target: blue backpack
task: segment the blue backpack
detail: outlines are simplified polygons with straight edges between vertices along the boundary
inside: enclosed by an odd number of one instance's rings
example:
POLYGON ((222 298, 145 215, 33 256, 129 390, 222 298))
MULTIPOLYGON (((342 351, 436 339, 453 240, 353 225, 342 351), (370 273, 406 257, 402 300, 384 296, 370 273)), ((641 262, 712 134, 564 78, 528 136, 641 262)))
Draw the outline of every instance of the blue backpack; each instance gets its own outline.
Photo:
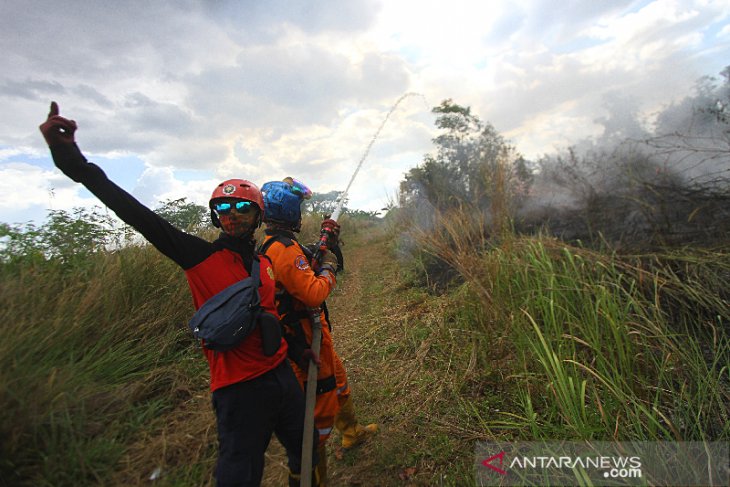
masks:
POLYGON ((261 325, 264 353, 268 356, 272 355, 279 347, 281 338, 280 331, 280 326, 277 318, 261 309, 259 292, 260 280, 260 261, 255 257, 252 261, 252 270, 250 276, 231 285, 208 299, 196 312, 188 324, 195 337, 204 341, 205 347, 212 350, 224 352, 234 348, 255 329, 256 325, 261 325), (269 336, 278 334, 278 338, 269 336))

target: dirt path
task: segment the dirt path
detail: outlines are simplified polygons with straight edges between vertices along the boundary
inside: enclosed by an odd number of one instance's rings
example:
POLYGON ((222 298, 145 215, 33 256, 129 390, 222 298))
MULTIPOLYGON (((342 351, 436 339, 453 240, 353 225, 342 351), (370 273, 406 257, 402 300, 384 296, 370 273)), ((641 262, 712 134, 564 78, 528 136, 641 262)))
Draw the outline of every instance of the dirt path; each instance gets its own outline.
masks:
POLYGON ((333 335, 336 350, 340 356, 346 369, 359 421, 364 424, 375 422, 381 427, 379 433, 366 444, 344 455, 339 448, 340 436, 336 432, 331 439, 329 446, 329 471, 330 485, 383 485, 376 480, 380 473, 374 470, 374 450, 388 428, 383 423, 382 410, 374 400, 379 394, 373 377, 381 373, 374 365, 371 345, 379 329, 387 325, 388 311, 384 309, 383 293, 385 288, 379 285, 389 280, 385 269, 392 269, 390 252, 385 248, 385 241, 372 239, 361 244, 346 247, 346 269, 342 276, 341 283, 328 301, 333 324, 333 335), (381 269, 380 274, 376 273, 377 268, 381 269))

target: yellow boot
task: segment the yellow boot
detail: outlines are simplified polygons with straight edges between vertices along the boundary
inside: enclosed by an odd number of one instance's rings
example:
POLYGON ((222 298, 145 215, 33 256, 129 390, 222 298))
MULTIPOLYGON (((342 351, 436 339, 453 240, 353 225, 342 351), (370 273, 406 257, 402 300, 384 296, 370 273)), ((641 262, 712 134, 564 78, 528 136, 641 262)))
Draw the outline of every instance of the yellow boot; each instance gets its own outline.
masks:
POLYGON ((368 437, 376 432, 378 428, 377 424, 372 423, 365 426, 358 424, 355 414, 354 405, 350 395, 342 405, 338 413, 335 418, 335 426, 342 436, 342 448, 346 450, 354 447, 365 441, 368 437))

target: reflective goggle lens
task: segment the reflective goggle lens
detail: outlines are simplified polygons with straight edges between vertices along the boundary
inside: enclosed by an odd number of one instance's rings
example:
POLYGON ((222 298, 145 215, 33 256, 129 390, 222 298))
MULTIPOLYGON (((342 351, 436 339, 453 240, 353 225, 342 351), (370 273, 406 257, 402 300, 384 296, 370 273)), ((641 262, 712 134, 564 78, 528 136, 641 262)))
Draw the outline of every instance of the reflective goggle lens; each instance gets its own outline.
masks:
POLYGON ((247 213, 253 209, 253 204, 248 201, 239 201, 233 204, 226 202, 220 203, 216 203, 214 207, 217 213, 222 215, 229 214, 233 208, 239 213, 247 213))
POLYGON ((310 199, 313 193, 305 184, 291 177, 286 177, 283 181, 291 185, 291 191, 298 196, 303 199, 310 199))
POLYGON ((222 214, 226 214, 230 212, 232 207, 233 206, 229 203, 215 203, 214 207, 217 213, 222 214))

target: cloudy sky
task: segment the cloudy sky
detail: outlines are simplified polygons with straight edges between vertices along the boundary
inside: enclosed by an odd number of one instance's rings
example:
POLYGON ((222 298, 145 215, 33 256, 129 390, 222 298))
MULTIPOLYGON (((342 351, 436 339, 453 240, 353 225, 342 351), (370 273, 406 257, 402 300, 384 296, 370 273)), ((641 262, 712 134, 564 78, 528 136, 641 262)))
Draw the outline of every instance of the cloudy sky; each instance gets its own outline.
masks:
POLYGON ((397 100, 402 99, 382 130, 351 189, 350 207, 375 211, 394 198, 401 176, 431 151, 435 133, 430 108, 449 97, 491 123, 525 155, 533 159, 602 132, 600 121, 613 99, 627 100, 649 120, 658 109, 690 92, 700 76, 716 76, 730 61, 730 0, 441 0, 309 0, 48 1, 4 0, 0 9, 0 222, 40 221, 48 210, 93 204, 90 194, 55 170, 37 127, 46 116, 50 100, 59 102, 61 114, 78 121, 77 141, 89 159, 100 164, 111 178, 147 204, 184 196, 205 205, 214 185, 225 178, 244 177, 259 184, 291 175, 308 183, 316 193, 344 189, 378 128, 397 100))

